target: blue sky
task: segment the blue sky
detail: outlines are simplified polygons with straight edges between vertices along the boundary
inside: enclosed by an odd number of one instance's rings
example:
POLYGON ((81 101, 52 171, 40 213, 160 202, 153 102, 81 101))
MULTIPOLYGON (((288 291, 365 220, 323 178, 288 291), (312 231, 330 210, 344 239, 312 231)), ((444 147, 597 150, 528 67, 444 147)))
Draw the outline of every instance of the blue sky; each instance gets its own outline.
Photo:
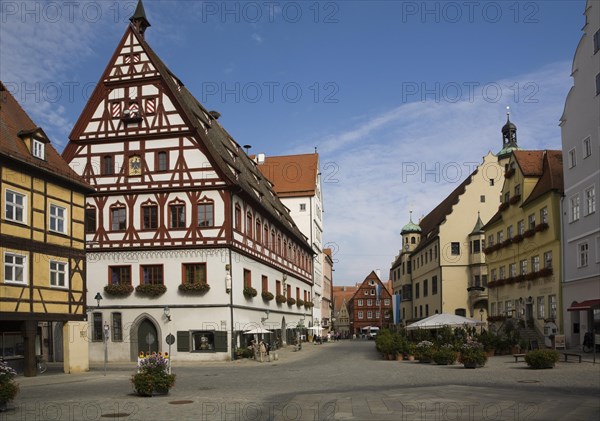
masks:
MULTIPOLYGON (((511 120, 517 124, 520 147, 528 149, 560 149, 559 120, 571 82, 570 71, 574 52, 582 33, 585 1, 396 1, 267 1, 247 2, 146 0, 144 4, 151 26, 146 33, 146 40, 201 103, 222 113, 221 122, 240 144, 252 144, 251 152, 275 155, 312 152, 318 146, 324 183, 325 240, 334 250, 335 267, 334 284, 351 284, 363 280, 371 270, 380 268, 384 279, 400 246, 400 231, 412 209, 416 218, 426 214, 462 181, 489 150, 499 151, 506 106, 511 107, 511 120), (430 173, 407 174, 414 165, 430 173)), ((66 143, 71 129, 121 37, 137 1, 0 2, 0 77, 38 124, 44 128, 60 151, 66 143)))

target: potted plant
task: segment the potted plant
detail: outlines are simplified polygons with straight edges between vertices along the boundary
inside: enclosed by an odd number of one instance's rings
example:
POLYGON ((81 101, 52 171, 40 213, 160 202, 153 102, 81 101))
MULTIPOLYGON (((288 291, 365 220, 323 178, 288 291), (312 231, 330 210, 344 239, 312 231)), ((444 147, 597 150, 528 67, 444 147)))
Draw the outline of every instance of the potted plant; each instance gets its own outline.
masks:
POLYGON ((441 365, 451 365, 455 363, 457 359, 457 353, 454 349, 452 344, 447 343, 443 345, 437 349, 433 351, 433 360, 436 364, 441 365))
POLYGON ((155 297, 159 296, 165 293, 167 289, 165 285, 161 284, 140 284, 135 288, 136 292, 141 295, 145 295, 155 297))
POLYGON ((277 294, 275 298, 275 299, 278 304, 282 304, 286 302, 287 300, 287 299, 284 295, 280 294, 277 294))
POLYGON ((19 386, 14 380, 16 375, 16 371, 10 367, 8 365, 4 360, 0 359, 0 411, 5 410, 8 402, 13 401, 19 391, 19 386))
POLYGON ((210 285, 204 282, 200 282, 192 283, 187 282, 179 285, 178 290, 184 293, 198 294, 200 295, 205 293, 210 290, 210 285))
POLYGON ((472 341, 464 344, 461 348, 459 357, 459 361, 463 364, 465 368, 473 368, 480 367, 484 366, 486 361, 487 361, 487 357, 484 351, 484 348, 482 344, 478 342, 472 341))
POLYGON ((300 299, 297 299, 296 303, 298 307, 300 307, 304 305, 304 301, 303 300, 299 298, 300 299))
POLYGON ((270 301, 274 299, 274 294, 268 291, 263 291, 261 294, 262 298, 266 301, 270 301))
POLYGON ((154 393, 159 394, 167 394, 175 382, 175 375, 168 373, 168 360, 161 355, 153 354, 145 358, 141 359, 138 365, 138 372, 131 377, 131 381, 135 392, 141 396, 152 396, 154 393))
POLYGON ((430 341, 424 340, 419 342, 416 346, 416 353, 415 357, 419 362, 426 363, 430 363, 433 358, 434 348, 434 344, 430 341))
POLYGON ((134 288, 131 284, 110 283, 104 287, 104 291, 107 295, 114 296, 125 296, 129 295, 133 292, 134 288))
POLYGON ((554 368, 555 364, 559 361, 560 355, 557 351, 549 349, 541 349, 537 350, 533 350, 529 352, 525 355, 525 360, 528 366, 534 369, 539 369, 554 368))
POLYGON ((288 297, 287 300, 287 304, 290 306, 294 305, 296 302, 296 300, 292 297, 288 297))
POLYGON ((414 361, 415 359, 416 349, 416 345, 412 342, 407 344, 405 352, 406 354, 405 356, 408 361, 414 361))
POLYGON ((258 293, 256 289, 250 286, 246 286, 243 290, 243 293, 246 298, 251 298, 256 297, 258 293))

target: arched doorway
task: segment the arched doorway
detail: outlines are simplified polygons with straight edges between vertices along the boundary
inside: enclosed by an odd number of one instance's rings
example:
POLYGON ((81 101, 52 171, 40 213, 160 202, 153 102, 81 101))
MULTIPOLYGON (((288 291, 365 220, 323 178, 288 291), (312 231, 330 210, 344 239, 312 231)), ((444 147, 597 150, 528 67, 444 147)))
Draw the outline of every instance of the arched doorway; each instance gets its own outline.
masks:
POLYGON ((150 320, 145 319, 138 325, 138 350, 146 352, 154 352, 158 353, 158 343, 159 339, 156 327, 154 325, 150 320))

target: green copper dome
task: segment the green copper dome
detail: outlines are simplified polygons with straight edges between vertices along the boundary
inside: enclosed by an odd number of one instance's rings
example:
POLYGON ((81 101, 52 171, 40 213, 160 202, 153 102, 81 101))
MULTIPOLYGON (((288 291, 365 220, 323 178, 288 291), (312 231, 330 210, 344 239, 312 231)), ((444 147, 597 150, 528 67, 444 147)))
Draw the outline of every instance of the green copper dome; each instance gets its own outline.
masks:
POLYGON ((412 218, 412 210, 410 213, 410 222, 403 227, 401 231, 401 235, 403 235, 409 233, 421 233, 421 227, 413 223, 412 218))

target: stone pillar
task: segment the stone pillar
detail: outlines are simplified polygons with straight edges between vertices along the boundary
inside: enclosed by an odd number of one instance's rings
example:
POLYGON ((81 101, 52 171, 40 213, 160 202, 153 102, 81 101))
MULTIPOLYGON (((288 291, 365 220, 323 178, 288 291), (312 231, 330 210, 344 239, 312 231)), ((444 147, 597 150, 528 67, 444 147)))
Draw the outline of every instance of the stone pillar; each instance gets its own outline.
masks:
POLYGON ((86 321, 71 321, 64 324, 63 329, 63 347, 64 357, 63 368, 65 373, 77 373, 89 371, 89 344, 87 332, 88 324, 86 321))
POLYGON ((34 320, 27 320, 22 323, 22 331, 24 342, 24 377, 34 377, 37 375, 36 352, 36 335, 38 321, 34 320))

